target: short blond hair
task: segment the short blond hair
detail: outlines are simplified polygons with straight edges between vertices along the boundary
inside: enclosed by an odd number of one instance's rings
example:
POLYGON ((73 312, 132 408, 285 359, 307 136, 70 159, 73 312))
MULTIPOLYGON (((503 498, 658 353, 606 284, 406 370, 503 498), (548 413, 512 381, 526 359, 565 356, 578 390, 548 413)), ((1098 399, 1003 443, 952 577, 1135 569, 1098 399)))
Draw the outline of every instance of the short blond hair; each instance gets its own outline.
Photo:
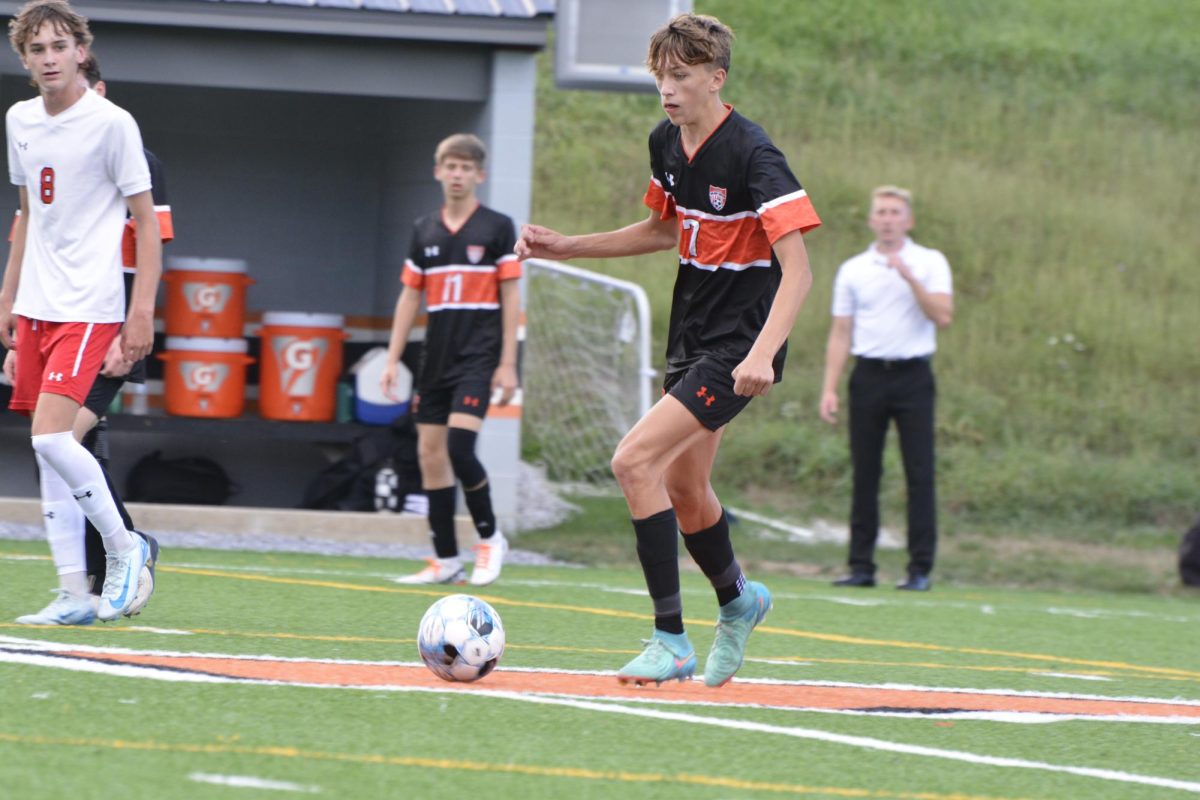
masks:
POLYGON ((487 156, 487 148, 483 141, 476 135, 467 133, 458 133, 443 139, 438 145, 435 151, 435 165, 440 165, 445 158, 452 157, 474 162, 479 169, 483 169, 487 156))
POLYGON ((678 63, 689 66, 700 64, 710 64, 727 72, 730 68, 732 43, 734 36, 732 29, 715 17, 690 13, 684 13, 676 16, 652 35, 650 40, 646 64, 652 74, 660 75, 670 63, 678 63))
POLYGON ((883 185, 874 189, 871 194, 872 200, 881 197, 888 197, 900 199, 905 203, 911 216, 913 212, 913 204, 912 193, 910 190, 894 185, 883 185))
POLYGON ((9 36, 12 47, 19 56, 24 57, 26 47, 29 41, 43 25, 49 23, 57 30, 61 30, 71 34, 78 46, 89 47, 94 39, 90 31, 87 18, 74 11, 67 0, 32 0, 23 6, 9 22, 9 36))

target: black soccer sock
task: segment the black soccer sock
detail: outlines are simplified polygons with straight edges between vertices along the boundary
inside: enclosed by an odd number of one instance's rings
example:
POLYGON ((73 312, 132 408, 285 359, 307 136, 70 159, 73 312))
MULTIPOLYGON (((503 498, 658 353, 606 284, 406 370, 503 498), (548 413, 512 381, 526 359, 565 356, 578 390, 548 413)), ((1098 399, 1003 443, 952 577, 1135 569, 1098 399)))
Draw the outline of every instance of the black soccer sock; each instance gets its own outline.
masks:
POLYGON ((654 606, 655 628, 667 633, 680 634, 684 632, 678 563, 678 530, 676 516, 672 507, 646 518, 632 520, 637 541, 637 552, 644 574, 648 590, 654 606))
POLYGON ((476 529, 481 539, 491 538, 496 533, 496 524, 492 504, 490 498, 490 488, 486 480, 479 486, 468 490, 464 486, 464 496, 466 505, 473 520, 476 529))
POLYGON ((684 533, 683 538, 687 550, 715 589, 719 605, 723 606, 740 596, 744 589, 746 579, 735 557, 729 533, 728 518, 723 508, 721 516, 713 526, 694 533, 684 533))
POLYGON ((446 488, 426 490, 429 508, 428 519, 435 552, 438 558, 452 558, 458 555, 454 515, 457 499, 457 486, 451 486, 446 488))

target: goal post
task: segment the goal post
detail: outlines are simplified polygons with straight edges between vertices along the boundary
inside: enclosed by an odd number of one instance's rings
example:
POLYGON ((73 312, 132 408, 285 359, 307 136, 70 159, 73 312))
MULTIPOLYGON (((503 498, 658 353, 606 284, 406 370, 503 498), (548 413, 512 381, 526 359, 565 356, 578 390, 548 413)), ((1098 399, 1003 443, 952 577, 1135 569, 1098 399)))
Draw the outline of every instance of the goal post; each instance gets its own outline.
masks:
POLYGON ((556 262, 532 258, 524 262, 526 273, 526 327, 523 357, 524 437, 523 448, 528 458, 543 464, 548 478, 555 482, 611 483, 609 462, 618 441, 653 404, 655 371, 650 362, 651 342, 649 302, 644 290, 635 283, 556 262))

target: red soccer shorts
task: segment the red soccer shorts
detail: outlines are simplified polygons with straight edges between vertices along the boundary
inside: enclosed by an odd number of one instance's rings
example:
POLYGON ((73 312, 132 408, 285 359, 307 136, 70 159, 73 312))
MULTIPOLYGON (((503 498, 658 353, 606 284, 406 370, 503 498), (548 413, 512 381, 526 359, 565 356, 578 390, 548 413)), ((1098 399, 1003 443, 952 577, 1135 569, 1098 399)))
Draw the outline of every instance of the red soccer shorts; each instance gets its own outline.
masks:
POLYGON ((29 414, 35 409, 40 393, 51 393, 69 397, 82 405, 88 394, 102 365, 109 346, 120 330, 121 323, 46 322, 18 316, 15 382, 9 408, 16 412, 29 414))

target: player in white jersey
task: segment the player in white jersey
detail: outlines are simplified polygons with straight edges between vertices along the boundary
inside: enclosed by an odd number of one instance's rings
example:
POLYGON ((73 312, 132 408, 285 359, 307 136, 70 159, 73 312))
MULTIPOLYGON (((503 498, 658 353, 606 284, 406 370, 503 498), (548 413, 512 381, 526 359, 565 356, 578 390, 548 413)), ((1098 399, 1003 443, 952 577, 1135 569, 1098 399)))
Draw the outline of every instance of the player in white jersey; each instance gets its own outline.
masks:
POLYGON ((59 577, 56 599, 40 612, 19 618, 21 622, 49 624, 89 624, 93 619, 112 620, 128 610, 135 600, 138 577, 151 556, 146 541, 125 528, 95 458, 75 440, 71 429, 113 339, 119 335, 125 359, 136 362, 152 348, 154 299, 161 270, 161 240, 151 192, 151 179, 137 125, 129 114, 85 87, 78 78, 92 40, 86 19, 74 11, 66 0, 31 0, 10 21, 10 41, 39 91, 39 97, 14 104, 6 118, 10 180, 18 187, 21 215, 16 225, 0 293, 0 344, 17 352, 16 378, 10 409, 32 417, 32 441, 41 474, 42 499, 48 537, 59 577), (101 533, 107 555, 107 575, 97 608, 89 599, 85 564, 76 558, 77 548, 61 548, 63 540, 78 538, 78 527, 58 524, 75 503, 101 533), (121 244, 127 207, 137 225, 137 271, 127 309, 121 269, 121 244))

